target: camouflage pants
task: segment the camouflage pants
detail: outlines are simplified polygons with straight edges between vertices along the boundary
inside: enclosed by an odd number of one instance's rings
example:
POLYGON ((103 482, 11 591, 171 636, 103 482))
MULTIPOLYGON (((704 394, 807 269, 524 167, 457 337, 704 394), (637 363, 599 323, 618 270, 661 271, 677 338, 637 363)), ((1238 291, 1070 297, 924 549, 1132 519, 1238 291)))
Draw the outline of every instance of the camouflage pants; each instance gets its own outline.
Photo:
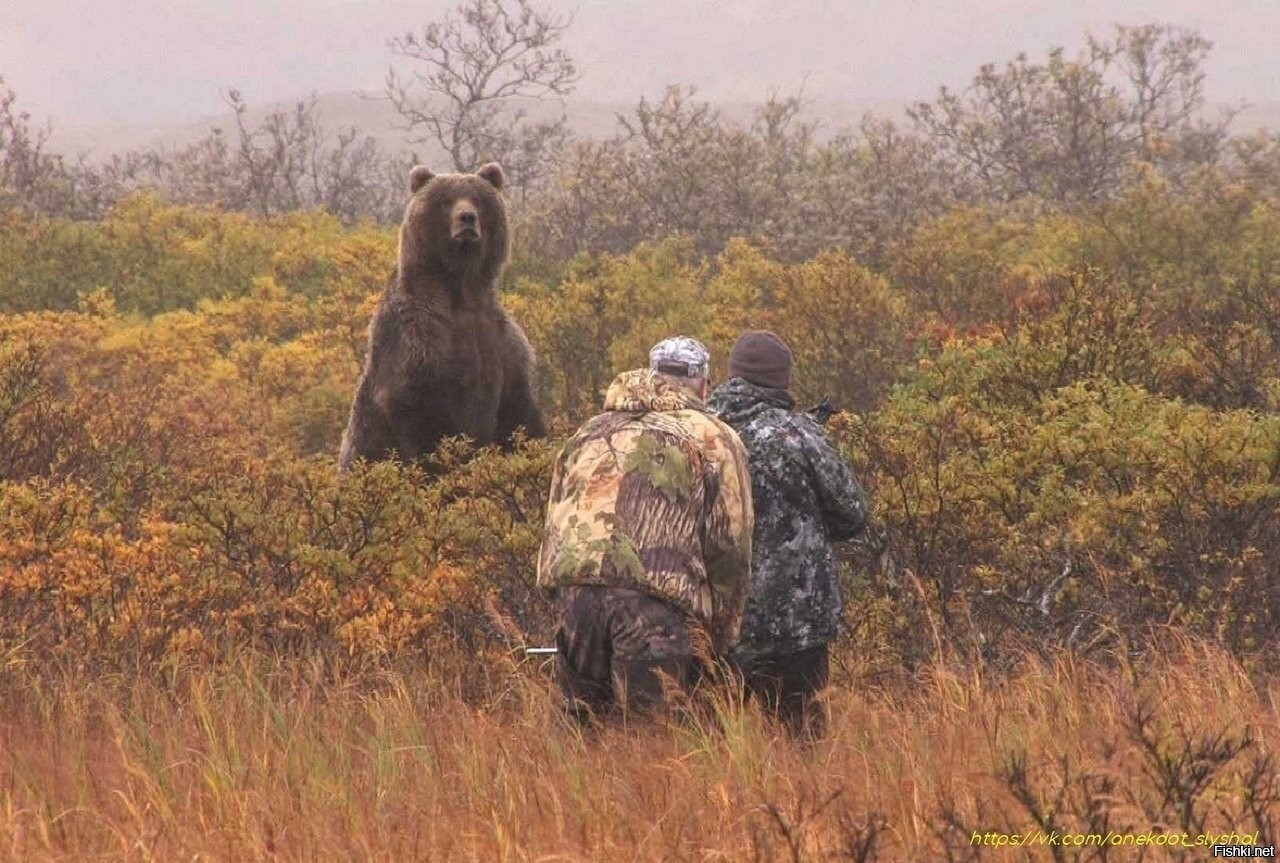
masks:
POLYGON ((668 689, 673 685, 687 694, 699 679, 701 666, 695 655, 690 624, 684 613, 671 604, 633 589, 599 586, 563 588, 558 597, 559 624, 556 639, 557 648, 556 679, 567 710, 580 721, 616 712, 652 712, 668 704, 668 689))
POLYGON ((827 722, 827 708, 817 697, 829 682, 829 645, 823 645, 783 655, 754 657, 748 660, 735 659, 734 667, 742 675, 745 697, 758 700, 765 711, 777 719, 792 736, 818 739, 825 734, 827 722))

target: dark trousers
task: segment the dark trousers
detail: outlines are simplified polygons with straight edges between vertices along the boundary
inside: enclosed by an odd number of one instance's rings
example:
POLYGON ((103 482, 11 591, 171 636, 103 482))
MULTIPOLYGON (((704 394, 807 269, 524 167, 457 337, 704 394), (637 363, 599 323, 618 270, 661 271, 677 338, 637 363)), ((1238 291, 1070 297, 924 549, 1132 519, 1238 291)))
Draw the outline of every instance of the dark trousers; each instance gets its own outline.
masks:
POLYGON ((817 697, 829 682, 829 644, 783 655, 758 657, 733 663, 742 677, 746 699, 757 699, 768 714, 779 720, 792 736, 817 739, 825 735, 828 717, 825 704, 817 697))
POLYGON ((579 722, 614 713, 651 713, 667 706, 672 687, 688 694, 700 676, 701 665, 695 655, 690 623, 684 613, 669 603, 633 589, 598 586, 583 586, 562 589, 557 597, 558 613, 556 680, 566 708, 579 722))

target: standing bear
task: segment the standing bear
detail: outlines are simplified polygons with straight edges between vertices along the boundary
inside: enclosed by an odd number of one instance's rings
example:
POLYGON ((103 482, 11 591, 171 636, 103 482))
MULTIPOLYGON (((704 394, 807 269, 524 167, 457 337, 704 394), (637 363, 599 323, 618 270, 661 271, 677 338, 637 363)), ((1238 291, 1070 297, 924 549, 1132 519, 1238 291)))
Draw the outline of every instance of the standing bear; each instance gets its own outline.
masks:
POLYGON ((398 273, 383 296, 371 322, 368 352, 341 448, 339 468, 346 471, 357 459, 380 460, 396 457, 407 463, 430 456, 443 438, 463 433, 479 444, 508 443, 521 426, 530 437, 544 437, 548 428, 532 392, 533 351, 521 327, 507 316, 497 301, 497 282, 509 252, 508 222, 501 194, 505 176, 499 164, 490 162, 473 174, 435 174, 421 165, 410 171, 411 196, 400 231, 398 273))

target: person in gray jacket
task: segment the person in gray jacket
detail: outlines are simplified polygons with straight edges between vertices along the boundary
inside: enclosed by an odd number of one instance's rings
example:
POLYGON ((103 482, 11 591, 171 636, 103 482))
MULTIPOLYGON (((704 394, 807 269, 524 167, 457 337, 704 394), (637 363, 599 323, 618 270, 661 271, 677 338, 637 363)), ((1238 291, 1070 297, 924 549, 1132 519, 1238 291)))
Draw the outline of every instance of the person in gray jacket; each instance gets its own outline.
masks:
POLYGON ((817 737, 826 732, 826 709, 817 697, 828 683, 830 645, 838 635, 844 601, 832 543, 854 538, 868 522, 867 501, 848 464, 831 445, 822 426, 806 412, 797 409, 791 393, 792 352, 783 340, 769 331, 747 331, 737 339, 730 358, 730 379, 713 393, 707 406, 740 435, 747 451, 754 503, 753 559, 745 613, 731 661, 741 672, 748 697, 755 697, 794 734, 817 737))

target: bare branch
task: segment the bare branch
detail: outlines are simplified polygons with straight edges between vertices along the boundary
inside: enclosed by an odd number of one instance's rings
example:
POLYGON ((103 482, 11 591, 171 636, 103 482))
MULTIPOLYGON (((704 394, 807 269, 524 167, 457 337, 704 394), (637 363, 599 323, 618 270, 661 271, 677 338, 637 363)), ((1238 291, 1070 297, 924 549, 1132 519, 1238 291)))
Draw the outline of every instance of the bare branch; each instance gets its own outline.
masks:
POLYGON ((465 0, 442 20, 388 41, 393 54, 412 64, 408 73, 392 67, 386 77, 386 95, 418 142, 438 145, 450 159, 454 171, 469 171, 486 160, 501 160, 516 185, 527 185, 539 172, 549 144, 563 141, 567 134, 563 114, 558 119, 529 122, 522 101, 558 101, 573 90, 580 76, 570 57, 557 46, 571 22, 531 7, 530 0, 465 0))

